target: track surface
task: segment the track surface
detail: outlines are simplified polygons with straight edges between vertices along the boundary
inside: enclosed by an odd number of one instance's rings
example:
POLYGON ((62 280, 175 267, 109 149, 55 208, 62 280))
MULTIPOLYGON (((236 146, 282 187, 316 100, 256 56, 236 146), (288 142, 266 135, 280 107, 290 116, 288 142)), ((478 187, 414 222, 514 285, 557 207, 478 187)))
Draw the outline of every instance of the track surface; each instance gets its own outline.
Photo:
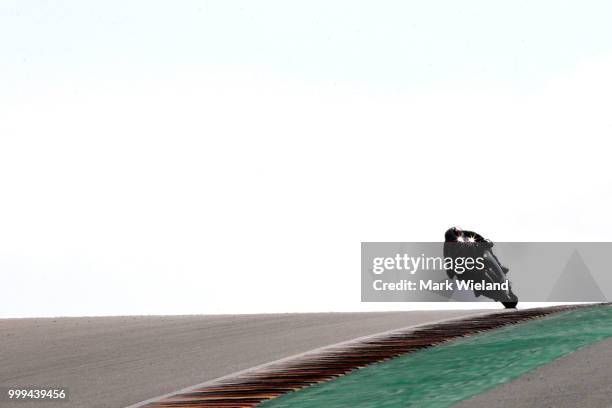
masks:
MULTIPOLYGON (((605 309, 576 306, 559 306, 525 310, 489 313, 385 332, 317 350, 222 379, 213 383, 201 384, 134 408, 224 407, 231 408, 265 407, 318 408, 322 407, 337 408, 358 407, 367 408, 403 408, 408 406, 447 407, 452 403, 477 394, 503 382, 498 379, 507 371, 502 368, 508 360, 517 358, 529 365, 546 363, 552 359, 532 361, 542 347, 539 341, 533 341, 533 335, 541 337, 541 330, 548 331, 562 342, 551 341, 544 353, 559 357, 571 350, 572 344, 583 344, 612 336, 612 327, 601 323, 603 319, 612 320, 612 308, 605 309), (559 316, 557 325, 544 318, 551 315, 559 316), (526 330, 531 341, 523 342, 521 336, 526 330), (575 333, 568 346, 566 333, 575 333), (496 349, 492 351, 489 344, 494 344, 496 349)), ((511 379, 530 371, 523 365, 517 365, 511 379)))
POLYGON ((612 340, 608 340, 579 350, 515 380, 456 405, 457 408, 471 408, 503 406, 510 406, 514 408, 549 407, 560 408, 573 408, 577 407, 594 408, 607 408, 612 406, 612 340))
POLYGON ((129 317, 68 318, 46 319, 0 319, 0 386, 17 385, 51 385, 69 387, 71 401, 65 404, 49 403, 2 403, 2 407, 34 408, 59 407, 118 408, 241 370, 324 346, 366 335, 439 320, 471 315, 482 311, 431 311, 376 313, 286 314, 278 315, 129 317))

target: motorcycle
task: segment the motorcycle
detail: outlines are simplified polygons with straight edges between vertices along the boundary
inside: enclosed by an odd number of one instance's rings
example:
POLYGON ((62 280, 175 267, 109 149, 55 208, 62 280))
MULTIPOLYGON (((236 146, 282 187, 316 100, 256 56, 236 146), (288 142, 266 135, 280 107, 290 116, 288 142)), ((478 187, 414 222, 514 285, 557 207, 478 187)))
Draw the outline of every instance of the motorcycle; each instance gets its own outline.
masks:
POLYGON ((481 258, 484 266, 482 269, 472 269, 459 274, 453 269, 447 269, 448 279, 469 280, 483 282, 486 284, 500 284, 507 283, 504 289, 489 290, 485 289, 478 290, 474 290, 475 297, 484 296, 498 302, 502 303, 505 308, 516 308, 518 302, 518 298, 512 290, 510 282, 506 275, 510 270, 503 266, 492 251, 493 243, 475 232, 469 231, 464 231, 456 227, 450 229, 445 233, 444 254, 445 258, 449 258, 456 259, 461 257, 474 259, 481 258))

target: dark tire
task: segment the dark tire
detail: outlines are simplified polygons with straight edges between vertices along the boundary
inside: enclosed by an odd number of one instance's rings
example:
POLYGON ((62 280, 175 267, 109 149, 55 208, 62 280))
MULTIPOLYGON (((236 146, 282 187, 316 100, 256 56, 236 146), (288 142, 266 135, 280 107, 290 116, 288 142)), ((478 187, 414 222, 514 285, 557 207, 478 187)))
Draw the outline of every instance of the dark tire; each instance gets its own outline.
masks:
POLYGON ((501 302, 507 310, 508 309, 515 309, 518 303, 519 302, 501 302))

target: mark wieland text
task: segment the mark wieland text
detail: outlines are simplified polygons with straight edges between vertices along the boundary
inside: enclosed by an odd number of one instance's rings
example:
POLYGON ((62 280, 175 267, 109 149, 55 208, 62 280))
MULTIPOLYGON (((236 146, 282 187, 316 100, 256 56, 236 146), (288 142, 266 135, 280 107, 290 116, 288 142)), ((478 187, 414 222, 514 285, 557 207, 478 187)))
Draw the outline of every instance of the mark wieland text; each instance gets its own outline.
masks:
POLYGON ((373 283, 374 290, 379 291, 452 291, 456 290, 485 291, 509 290, 509 282, 497 283, 483 281, 467 280, 445 281, 421 280, 417 281, 403 280, 395 282, 385 282, 382 280, 375 280, 373 283))

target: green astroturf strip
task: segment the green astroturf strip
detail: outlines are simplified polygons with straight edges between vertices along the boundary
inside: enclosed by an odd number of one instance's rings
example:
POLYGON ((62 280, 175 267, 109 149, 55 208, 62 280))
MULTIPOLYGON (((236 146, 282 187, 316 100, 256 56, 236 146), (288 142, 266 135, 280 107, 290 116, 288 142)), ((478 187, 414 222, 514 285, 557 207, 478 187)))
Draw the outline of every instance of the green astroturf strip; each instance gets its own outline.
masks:
POLYGON ((295 408, 334 408, 338 407, 367 408, 446 407, 500 385, 572 352, 581 347, 601 341, 612 336, 612 306, 597 306, 563 313, 464 338, 366 367, 340 378, 287 394, 262 404, 264 408, 290 407, 295 408))

